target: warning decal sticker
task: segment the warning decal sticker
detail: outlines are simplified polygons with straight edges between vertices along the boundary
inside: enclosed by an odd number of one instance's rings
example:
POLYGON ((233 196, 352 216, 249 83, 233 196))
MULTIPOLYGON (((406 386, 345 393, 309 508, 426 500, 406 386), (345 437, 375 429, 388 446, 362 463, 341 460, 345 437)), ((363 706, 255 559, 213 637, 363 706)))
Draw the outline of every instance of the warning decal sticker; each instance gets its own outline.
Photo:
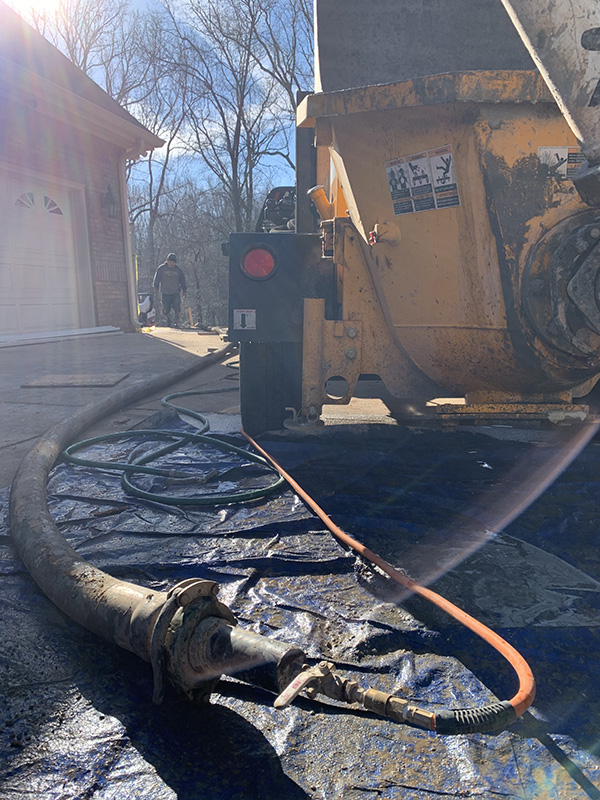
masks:
POLYGON ((541 162, 550 167, 557 177, 570 179, 583 163, 585 160, 580 148, 576 146, 567 146, 549 147, 546 146, 538 148, 538 156, 541 162))
POLYGON ((412 213, 414 209, 411 197, 410 185, 408 180, 406 159, 402 158, 385 163, 385 166, 393 204, 395 215, 408 213, 412 213))
POLYGON ((233 309, 233 330, 256 330, 256 309, 233 309))
POLYGON ((457 182, 451 144, 441 147, 399 158, 385 163, 385 167, 395 216, 396 215, 446 208, 460 205, 457 182))

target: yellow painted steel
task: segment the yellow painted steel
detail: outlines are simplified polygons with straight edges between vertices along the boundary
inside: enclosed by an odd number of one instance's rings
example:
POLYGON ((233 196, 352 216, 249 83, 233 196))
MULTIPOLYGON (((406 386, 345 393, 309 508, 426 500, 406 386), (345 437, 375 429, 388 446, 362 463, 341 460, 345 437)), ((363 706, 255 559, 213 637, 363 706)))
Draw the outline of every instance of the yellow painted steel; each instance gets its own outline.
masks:
POLYGON ((415 107, 453 103, 508 102, 542 102, 553 103, 552 96, 539 73, 532 71, 477 71, 441 74, 387 84, 309 95, 302 100, 297 109, 297 127, 314 127, 317 119, 321 125, 327 118, 415 107))
POLYGON ((488 424, 492 421, 504 420, 519 421, 546 421, 554 423, 571 422, 583 422, 589 417, 590 407, 586 405, 575 405, 571 403, 550 403, 546 402, 528 403, 507 403, 469 404, 461 406, 450 404, 436 405, 436 415, 438 419, 454 423, 461 419, 474 424, 488 424))
POLYGON ((303 404, 300 412, 302 416, 314 416, 314 409, 318 413, 324 403, 344 403, 349 401, 360 374, 373 373, 381 376, 393 396, 415 398, 435 395, 438 389, 414 364, 394 337, 372 281, 363 253, 363 244, 349 218, 336 218, 335 223, 335 248, 333 258, 341 273, 341 300, 345 312, 342 320, 325 320, 325 305, 322 299, 304 299, 303 369, 303 404), (348 394, 338 398, 328 394, 326 387, 329 380, 337 377, 345 379, 348 384, 348 394))
POLYGON ((479 72, 439 76, 306 97, 298 111, 298 125, 315 125, 320 184, 327 185, 336 216, 332 239, 344 321, 359 320, 364 330, 360 360, 346 365, 326 325, 317 335, 305 328, 304 372, 312 379, 304 384, 304 408, 330 401, 322 386, 331 366, 352 385, 358 372, 380 374, 392 394, 399 398, 434 396, 435 391, 474 399, 477 392, 486 392, 487 402, 510 394, 513 402, 535 397, 536 402, 560 402, 590 375, 583 376, 577 364, 555 356, 547 342, 534 335, 523 315, 522 278, 532 248, 548 228, 585 209, 570 181, 560 181, 539 157, 539 148, 577 147, 577 143, 537 72, 479 72), (452 148, 460 205, 395 215, 385 163, 447 146, 452 148), (316 335, 325 343, 316 348, 316 335))

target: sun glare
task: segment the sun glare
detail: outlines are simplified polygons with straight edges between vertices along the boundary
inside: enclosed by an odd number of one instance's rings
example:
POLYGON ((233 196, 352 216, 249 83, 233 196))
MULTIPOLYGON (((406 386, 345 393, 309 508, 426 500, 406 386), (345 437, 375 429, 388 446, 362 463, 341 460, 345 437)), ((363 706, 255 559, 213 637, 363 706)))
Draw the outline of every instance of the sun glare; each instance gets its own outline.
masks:
POLYGON ((55 10, 58 5, 60 0, 8 0, 8 4, 22 16, 27 19, 33 14, 37 15, 44 14, 50 14, 55 10))

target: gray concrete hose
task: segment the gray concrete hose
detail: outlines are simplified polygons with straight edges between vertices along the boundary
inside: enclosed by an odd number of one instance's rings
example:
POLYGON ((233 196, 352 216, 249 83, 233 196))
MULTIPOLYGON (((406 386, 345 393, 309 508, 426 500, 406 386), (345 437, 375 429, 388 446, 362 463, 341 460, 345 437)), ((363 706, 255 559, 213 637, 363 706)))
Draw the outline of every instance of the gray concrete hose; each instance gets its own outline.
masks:
MULTIPOLYGON (((174 683, 188 693, 205 684, 206 676, 197 676, 187 663, 178 665, 173 658, 185 650, 171 631, 176 626, 182 640, 190 637, 201 619, 216 617, 235 625, 231 612, 215 598, 219 587, 209 581, 186 581, 165 593, 116 579, 91 565, 66 542, 54 522, 47 507, 46 484, 50 471, 64 449, 85 429, 109 415, 149 395, 160 391, 226 358, 234 347, 228 345, 190 365, 132 385, 88 406, 51 429, 21 463, 14 478, 10 493, 10 514, 11 532, 19 554, 32 577, 49 599, 71 618, 89 630, 152 663, 155 677, 155 700, 160 701, 165 672, 174 683)), ((277 664, 285 653, 274 654, 277 664)))

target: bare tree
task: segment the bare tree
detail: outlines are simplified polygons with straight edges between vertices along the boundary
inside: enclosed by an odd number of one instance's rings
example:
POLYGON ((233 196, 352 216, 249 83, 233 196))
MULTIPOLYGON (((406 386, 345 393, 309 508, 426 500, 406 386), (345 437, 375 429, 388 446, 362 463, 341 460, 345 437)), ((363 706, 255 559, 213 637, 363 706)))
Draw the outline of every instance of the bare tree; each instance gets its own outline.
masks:
POLYGON ((312 0, 294 0, 294 2, 282 2, 282 0, 261 0, 260 4, 252 0, 240 0, 241 5, 246 9, 246 13, 255 20, 255 35, 258 46, 253 52, 257 66, 281 86, 285 93, 288 114, 293 113, 298 92, 310 89, 313 84, 313 15, 312 0))
POLYGON ((293 167, 289 146, 296 92, 310 83, 312 41, 310 0, 163 0, 165 12, 135 11, 127 0, 60 0, 54 13, 30 13, 29 17, 38 30, 146 126, 165 141, 165 147, 127 168, 131 217, 146 282, 164 250, 177 248, 192 270, 198 297, 197 314, 216 321, 224 314, 225 264, 219 249, 230 230, 250 230, 257 215, 257 197, 262 198, 277 169, 293 167))
POLYGON ((284 135, 285 123, 278 111, 281 105, 281 86, 256 66, 256 52, 260 45, 256 36, 258 0, 252 16, 235 0, 191 0, 184 6, 168 7, 174 38, 181 44, 184 56, 181 67, 187 76, 187 126, 183 132, 191 152, 199 156, 205 168, 226 190, 230 199, 236 231, 250 229, 255 215, 255 189, 261 166, 269 159, 281 159, 292 165, 284 135))
POLYGON ((128 5, 126 0, 109 0, 99 3, 94 0, 61 0, 52 11, 38 11, 33 7, 31 11, 31 20, 35 27, 85 73, 89 75, 106 63, 106 53, 110 51, 122 18, 126 13, 128 5))
POLYGON ((214 186, 201 190, 193 180, 189 185, 179 204, 178 213, 172 227, 173 240, 176 244, 188 276, 188 294, 191 298, 193 318, 195 322, 205 326, 226 324, 227 315, 228 263, 222 253, 221 246, 232 229, 233 223, 229 199, 224 189, 214 186))
POLYGON ((156 68, 157 61, 156 54, 161 45, 160 27, 155 14, 133 10, 128 0, 104 0, 100 3, 95 0, 59 0, 53 11, 38 11, 32 7, 29 17, 34 26, 78 67, 102 87, 105 91, 125 108, 134 107, 148 98, 160 76, 156 68))
MULTIPOLYGON (((227 324, 227 279, 228 263, 222 252, 221 245, 228 237, 233 225, 229 199, 223 188, 215 186, 201 186, 191 174, 186 183, 178 183, 177 187, 169 187, 162 198, 160 215, 155 220, 153 238, 157 248, 164 253, 171 251, 177 252, 179 265, 184 269, 188 283, 188 302, 192 312, 194 324, 206 326, 227 324)), ((140 291, 151 293, 151 284, 156 264, 149 252, 148 215, 140 215, 134 226, 139 268, 139 281, 140 291)))
POLYGON ((172 42, 167 43, 160 18, 154 15, 151 20, 152 24, 146 26, 147 36, 145 43, 147 50, 146 55, 149 65, 146 95, 135 105, 136 117, 149 129, 164 140, 165 144, 159 151, 150 153, 145 160, 129 167, 130 217, 135 224, 142 215, 146 217, 146 247, 149 257, 156 263, 159 249, 156 244, 154 234, 157 221, 161 215, 174 213, 172 201, 188 183, 185 168, 189 159, 181 138, 181 131, 185 124, 185 114, 187 102, 187 76, 178 67, 180 59, 172 49, 172 42), (168 60, 158 56, 168 47, 171 56, 168 60), (135 198, 131 195, 135 185, 135 198))

